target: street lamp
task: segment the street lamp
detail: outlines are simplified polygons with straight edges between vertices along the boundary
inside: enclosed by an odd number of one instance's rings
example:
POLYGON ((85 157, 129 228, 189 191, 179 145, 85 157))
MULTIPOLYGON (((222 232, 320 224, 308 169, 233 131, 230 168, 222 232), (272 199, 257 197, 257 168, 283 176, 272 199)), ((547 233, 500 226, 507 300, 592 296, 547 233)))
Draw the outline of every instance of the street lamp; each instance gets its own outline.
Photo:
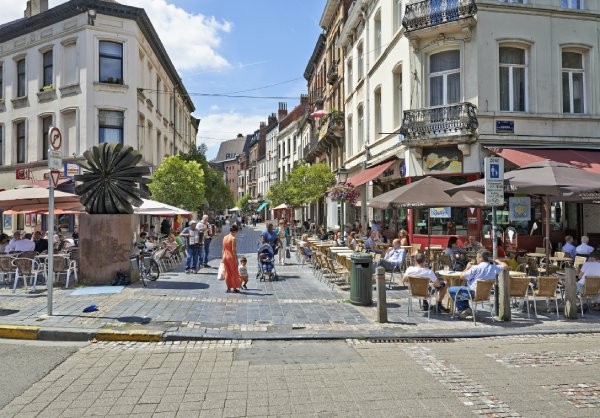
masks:
MULTIPOLYGON (((341 203, 341 220, 340 224, 341 230, 341 245, 344 246, 346 245, 344 234, 345 234, 345 216, 344 211, 345 201, 342 196, 341 203)), ((337 171, 336 176, 338 184, 346 184, 348 177, 348 171, 345 166, 341 166, 337 171)))

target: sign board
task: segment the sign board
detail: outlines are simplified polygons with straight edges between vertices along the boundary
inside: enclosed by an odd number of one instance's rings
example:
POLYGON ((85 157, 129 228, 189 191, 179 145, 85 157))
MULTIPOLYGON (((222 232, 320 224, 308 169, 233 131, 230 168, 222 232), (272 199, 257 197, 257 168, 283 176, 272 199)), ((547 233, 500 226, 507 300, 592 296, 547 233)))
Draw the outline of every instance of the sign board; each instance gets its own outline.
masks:
POLYGON ((15 172, 16 178, 18 180, 28 180, 30 177, 30 170, 26 168, 17 168, 15 172))
POLYGON ((495 126, 495 132, 498 134, 514 134, 514 121, 498 120, 497 119, 495 126))
POLYGON ((51 148, 54 150, 59 150, 62 144, 62 135, 60 131, 57 127, 51 127, 49 131, 48 136, 51 148))
POLYGON ((62 170, 63 168, 62 157, 62 153, 63 152, 50 149, 48 151, 48 167, 52 170, 62 170))
POLYGON ((451 208, 449 207, 440 207, 438 208, 430 208, 430 218, 450 218, 451 216, 451 208))
POLYGON ((77 164, 69 163, 64 163, 64 176, 67 177, 74 177, 74 176, 79 174, 80 170, 79 171, 79 167, 77 164))
POLYGON ((527 196, 522 197, 509 197, 509 221, 512 222, 531 221, 531 199, 527 196))
POLYGON ((52 181, 53 187, 57 187, 61 172, 56 170, 51 170, 50 173, 50 177, 52 181))
POLYGON ((489 206, 504 206, 504 159, 500 157, 491 156, 485 158, 485 204, 489 206))

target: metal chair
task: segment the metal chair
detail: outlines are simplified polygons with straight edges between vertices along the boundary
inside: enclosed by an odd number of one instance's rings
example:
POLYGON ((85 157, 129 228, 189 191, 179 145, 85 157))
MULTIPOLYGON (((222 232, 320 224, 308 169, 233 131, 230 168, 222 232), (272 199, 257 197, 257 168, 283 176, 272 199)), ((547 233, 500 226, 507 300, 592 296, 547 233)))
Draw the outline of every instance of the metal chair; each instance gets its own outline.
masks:
MULTIPOLYGON (((474 295, 471 294, 470 289, 466 286, 462 286, 457 293, 455 301, 453 308, 452 314, 454 317, 455 311, 456 301, 463 300, 468 300, 471 304, 472 307, 474 324, 476 325, 477 302, 481 302, 481 306, 483 309, 483 302, 490 301, 491 290, 493 290, 494 280, 477 280, 474 295), (460 294, 461 289, 466 289, 469 297, 466 297, 460 294)), ((492 301, 490 311, 490 315, 493 322, 494 320, 493 312, 494 308, 493 299, 492 301)))
POLYGON ((30 258, 20 255, 12 260, 12 264, 16 267, 16 271, 14 283, 13 288, 13 293, 15 293, 19 278, 23 277, 23 284, 26 291, 27 289, 27 278, 32 278, 32 292, 35 292, 35 288, 37 284, 37 277, 39 274, 43 274, 43 269, 41 264, 34 258, 30 258))
MULTIPOLYGON (((415 312, 412 308, 412 298, 419 298, 419 305, 421 308, 421 299, 427 300, 429 306, 434 306, 430 304, 431 300, 431 297, 436 295, 437 289, 431 283, 429 278, 418 277, 412 276, 408 276, 409 288, 409 300, 407 314, 409 317, 411 311, 415 312)), ((428 321, 430 318, 430 309, 428 309, 428 321)), ((433 300, 437 300, 436 298, 433 300)))
MULTIPOLYGON (((62 254, 58 254, 53 256, 53 272, 54 278, 53 282, 58 283, 61 273, 65 275, 65 288, 68 288, 71 274, 74 274, 76 283, 78 279, 77 276, 77 266, 76 261, 71 259, 68 255, 62 254)), ((44 276, 48 270, 47 259, 44 268, 44 276)))
POLYGON ((584 317, 584 306, 583 299, 585 298, 587 303, 589 304, 590 299, 594 297, 600 296, 600 276, 589 276, 585 278, 585 282, 582 291, 577 293, 577 297, 579 298, 581 307, 582 317, 584 317))
POLYGON ((530 285, 530 279, 527 277, 510 277, 509 282, 509 294, 510 298, 517 299, 522 299, 526 305, 527 309, 528 319, 530 319, 530 315, 529 300, 528 292, 530 285))
POLYGON ((559 281, 559 277, 549 276, 541 276, 537 278, 537 285, 534 289, 533 283, 530 283, 534 304, 534 311, 537 318, 537 302, 536 297, 545 298, 547 299, 547 303, 549 304, 551 299, 554 299, 555 303, 557 318, 557 320, 559 316, 557 291, 559 281))

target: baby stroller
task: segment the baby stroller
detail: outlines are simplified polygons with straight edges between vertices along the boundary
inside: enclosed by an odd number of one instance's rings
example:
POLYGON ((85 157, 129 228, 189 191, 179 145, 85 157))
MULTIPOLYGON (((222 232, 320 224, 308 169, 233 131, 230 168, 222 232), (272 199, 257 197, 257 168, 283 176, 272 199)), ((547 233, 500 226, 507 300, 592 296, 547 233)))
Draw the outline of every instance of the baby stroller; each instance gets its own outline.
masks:
POLYGON ((258 270, 256 278, 260 281, 265 281, 268 277, 269 281, 278 280, 278 276, 275 269, 274 255, 274 251, 271 245, 267 243, 260 244, 257 254, 258 262, 258 270))

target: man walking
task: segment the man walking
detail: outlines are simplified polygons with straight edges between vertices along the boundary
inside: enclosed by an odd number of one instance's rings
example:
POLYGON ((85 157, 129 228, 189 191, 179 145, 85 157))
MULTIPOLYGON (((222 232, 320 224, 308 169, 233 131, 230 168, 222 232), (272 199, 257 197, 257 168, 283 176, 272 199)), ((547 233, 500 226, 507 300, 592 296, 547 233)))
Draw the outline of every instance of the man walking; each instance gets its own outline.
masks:
POLYGON ((198 272, 198 261, 200 253, 201 248, 200 239, 200 234, 196 227, 197 222, 195 220, 191 220, 186 228, 182 231, 180 235, 186 238, 186 250, 187 254, 186 263, 186 267, 185 272, 189 274, 190 273, 198 272))
POLYGON ((208 263, 208 259, 210 248, 210 244, 214 235, 214 225, 210 224, 208 215, 204 215, 202 219, 198 224, 197 228, 203 236, 203 248, 200 255, 200 265, 204 267, 209 267, 208 263))

